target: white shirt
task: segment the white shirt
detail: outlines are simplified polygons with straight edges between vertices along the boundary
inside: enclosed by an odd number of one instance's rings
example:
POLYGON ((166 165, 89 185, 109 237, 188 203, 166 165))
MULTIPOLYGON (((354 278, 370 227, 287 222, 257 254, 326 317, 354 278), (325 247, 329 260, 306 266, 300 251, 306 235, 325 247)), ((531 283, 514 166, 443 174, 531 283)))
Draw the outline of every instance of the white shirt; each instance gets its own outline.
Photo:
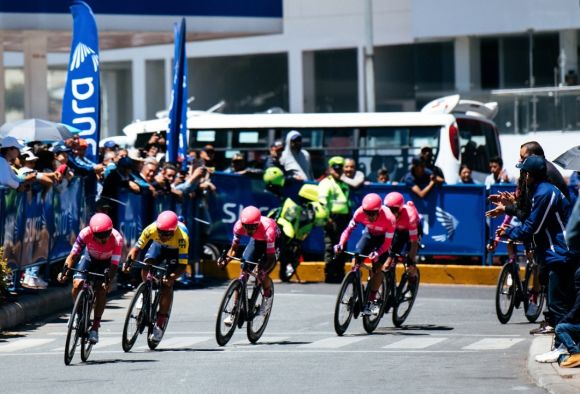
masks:
POLYGON ((7 186, 12 187, 10 188, 17 189, 20 185, 21 181, 11 168, 10 164, 4 157, 0 156, 0 185, 7 186))

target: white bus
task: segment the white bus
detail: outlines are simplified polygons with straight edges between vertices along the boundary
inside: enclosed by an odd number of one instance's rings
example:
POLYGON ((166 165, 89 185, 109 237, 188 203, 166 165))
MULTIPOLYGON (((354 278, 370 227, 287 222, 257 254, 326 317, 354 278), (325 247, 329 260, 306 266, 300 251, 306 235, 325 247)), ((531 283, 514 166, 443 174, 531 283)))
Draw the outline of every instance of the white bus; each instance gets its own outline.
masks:
MULTIPOLYGON (((354 158, 369 180, 374 182, 378 168, 387 168, 392 181, 398 181, 406 174, 411 158, 418 155, 422 146, 432 146, 436 165, 442 169, 448 183, 455 183, 463 160, 473 171, 474 177, 481 180, 488 172, 488 160, 494 156, 501 156, 497 129, 489 117, 494 112, 493 105, 461 101, 458 96, 451 96, 430 103, 420 112, 378 113, 264 114, 232 115, 195 113, 188 117, 189 147, 199 150, 209 143, 215 147, 220 170, 228 166, 230 157, 236 152, 242 152, 246 157, 247 161, 258 165, 268 155, 269 147, 276 139, 285 142, 286 133, 294 129, 302 134, 303 148, 310 152, 315 177, 322 175, 326 169, 327 159, 335 155, 354 158), (448 113, 459 108, 460 113, 448 113)), ((144 146, 152 132, 165 132, 168 122, 167 118, 132 123, 123 130, 128 136, 133 136, 136 147, 144 146)))

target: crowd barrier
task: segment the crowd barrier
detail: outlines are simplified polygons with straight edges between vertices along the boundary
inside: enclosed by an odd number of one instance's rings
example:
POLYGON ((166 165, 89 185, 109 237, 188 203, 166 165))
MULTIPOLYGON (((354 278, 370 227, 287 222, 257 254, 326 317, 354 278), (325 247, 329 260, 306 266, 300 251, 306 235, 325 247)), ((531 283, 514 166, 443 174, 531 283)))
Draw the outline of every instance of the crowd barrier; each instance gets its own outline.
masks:
MULTIPOLYGON (((94 184, 90 179, 76 177, 46 191, 40 190, 17 192, 8 188, 0 188, 0 242, 4 247, 4 255, 11 269, 16 272, 30 266, 48 264, 63 260, 69 252, 78 232, 87 222, 94 209, 94 184)), ((231 242, 233 226, 244 206, 255 205, 265 213, 280 205, 280 199, 265 189, 261 179, 215 172, 212 179, 217 188, 217 193, 178 202, 168 196, 159 197, 154 200, 145 201, 145 197, 125 191, 120 191, 119 198, 124 204, 119 204, 117 216, 119 230, 124 234, 126 249, 134 245, 143 228, 153 221, 159 211, 171 209, 184 216, 192 240, 190 250, 191 260, 198 261, 204 244, 209 243, 222 247, 231 242)), ((414 202, 422 218, 423 236, 423 255, 450 256, 477 256, 486 261, 486 245, 503 218, 486 220, 484 212, 491 207, 487 200, 487 195, 502 190, 513 191, 516 186, 496 186, 487 191, 483 185, 444 185, 436 188, 424 199, 417 198, 405 186, 371 184, 354 191, 351 196, 353 208, 358 206, 363 196, 371 191, 383 196, 392 191, 398 191, 414 202)), ((305 253, 322 257, 323 247, 323 230, 317 227, 304 242, 305 253)), ((295 198, 300 185, 289 183, 284 190, 284 195, 295 198)), ((349 248, 353 248, 361 230, 360 225, 351 238, 349 248)), ((495 254, 506 254, 505 247, 501 244, 495 254)))

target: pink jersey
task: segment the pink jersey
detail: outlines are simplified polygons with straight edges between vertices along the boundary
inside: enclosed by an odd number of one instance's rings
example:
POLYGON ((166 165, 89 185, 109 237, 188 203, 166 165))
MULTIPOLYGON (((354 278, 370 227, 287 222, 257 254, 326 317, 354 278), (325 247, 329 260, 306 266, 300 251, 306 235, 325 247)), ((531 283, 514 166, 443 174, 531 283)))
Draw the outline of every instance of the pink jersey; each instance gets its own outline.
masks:
MULTIPOLYGON (((259 241, 266 241, 266 253, 271 254, 275 253, 275 241, 279 231, 276 222, 272 219, 264 216, 263 215, 256 231, 252 236, 253 239, 259 241)), ((237 244, 240 240, 240 236, 246 236, 248 235, 242 224, 239 219, 234 226, 234 237, 233 242, 237 244)))
POLYGON ((396 221, 396 230, 407 230, 409 233, 409 237, 410 241, 418 241, 418 228, 420 221, 419 213, 418 212, 412 201, 409 201, 402 206, 400 215, 396 221))
POLYGON ((124 240, 121 234, 115 229, 113 229, 110 237, 104 244, 96 240, 93 236, 92 230, 88 226, 81 230, 72 248, 71 253, 76 255, 80 255, 85 247, 89 255, 97 260, 106 260, 111 259, 111 264, 118 266, 121 257, 124 240))
POLYGON ((385 241, 378 251, 379 255, 387 251, 390 246, 394 234, 395 226, 395 217, 387 207, 382 206, 380 210, 377 218, 374 222, 370 222, 368 219, 361 206, 356 210, 349 224, 341 235, 340 242, 343 246, 345 246, 353 230, 359 223, 364 225, 370 234, 374 236, 385 235, 385 241))

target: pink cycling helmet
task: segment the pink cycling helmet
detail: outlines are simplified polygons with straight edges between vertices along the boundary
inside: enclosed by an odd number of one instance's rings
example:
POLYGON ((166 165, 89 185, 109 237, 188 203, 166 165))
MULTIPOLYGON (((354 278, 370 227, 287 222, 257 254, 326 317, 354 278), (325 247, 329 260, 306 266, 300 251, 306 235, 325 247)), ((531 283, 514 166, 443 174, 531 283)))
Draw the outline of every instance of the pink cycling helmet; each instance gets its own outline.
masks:
POLYGON ((89 224, 90 229, 94 233, 100 233, 104 232, 111 231, 113 227, 113 223, 110 217, 103 213, 97 213, 91 217, 89 224))
POLYGON ((162 211, 158 216, 156 222, 157 229, 161 231, 175 231, 178 225, 178 218, 176 214, 172 211, 162 211))
POLYGON ((392 192, 388 194, 387 194, 384 200, 384 204, 389 207, 391 208, 395 208, 399 209, 403 206, 404 202, 404 198, 402 194, 398 192, 392 192))
POLYGON ((382 202, 381 198, 378 194, 374 193, 370 193, 365 196, 362 201, 362 207, 364 211, 377 211, 381 208, 382 202))
POLYGON ((253 206, 248 206, 242 210, 240 218, 243 225, 254 225, 259 223, 261 218, 261 213, 259 209, 253 206))

